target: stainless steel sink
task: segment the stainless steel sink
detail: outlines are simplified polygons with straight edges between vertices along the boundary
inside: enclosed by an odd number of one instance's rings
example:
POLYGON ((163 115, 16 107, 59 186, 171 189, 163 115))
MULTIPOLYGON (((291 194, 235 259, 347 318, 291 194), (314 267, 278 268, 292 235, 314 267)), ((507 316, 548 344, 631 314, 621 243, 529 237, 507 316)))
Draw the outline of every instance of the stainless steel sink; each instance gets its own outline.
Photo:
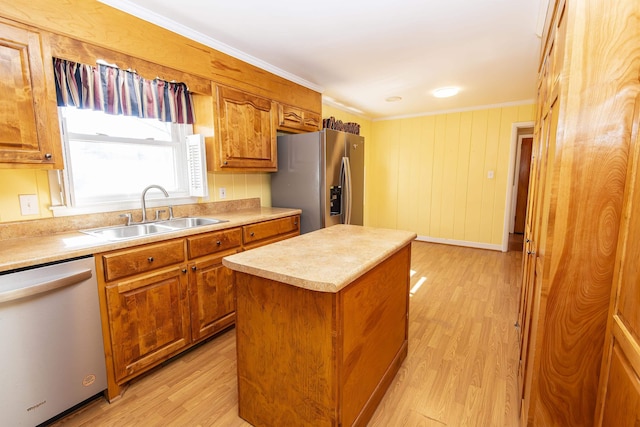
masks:
POLYGON ((184 218, 175 218, 170 220, 166 220, 155 223, 156 224, 163 226, 171 227, 180 229, 184 228, 188 228, 206 225, 210 225, 227 221, 221 220, 208 218, 196 217, 186 217, 184 218))
POLYGON ((192 228, 201 226, 227 222, 226 220, 197 217, 187 217, 148 223, 106 227, 83 230, 80 232, 111 241, 116 241, 143 237, 151 235, 192 228))

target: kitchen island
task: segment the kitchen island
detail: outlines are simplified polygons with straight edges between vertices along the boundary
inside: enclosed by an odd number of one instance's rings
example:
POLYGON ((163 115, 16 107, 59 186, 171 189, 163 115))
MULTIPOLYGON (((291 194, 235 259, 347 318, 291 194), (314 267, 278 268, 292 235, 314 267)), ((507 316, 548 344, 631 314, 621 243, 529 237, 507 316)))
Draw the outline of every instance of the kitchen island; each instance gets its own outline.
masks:
POLYGON ((306 425, 321 426, 337 426, 366 425, 407 355, 410 255, 415 233, 349 225, 337 225, 270 245, 225 257, 222 264, 236 271, 236 313, 239 416, 256 426, 306 425))

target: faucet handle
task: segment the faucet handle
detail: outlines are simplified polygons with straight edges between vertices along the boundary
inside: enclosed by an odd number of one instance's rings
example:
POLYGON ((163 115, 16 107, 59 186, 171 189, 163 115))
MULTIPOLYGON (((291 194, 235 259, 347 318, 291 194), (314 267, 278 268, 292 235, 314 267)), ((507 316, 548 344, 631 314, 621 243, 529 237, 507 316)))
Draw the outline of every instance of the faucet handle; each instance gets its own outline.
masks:
POLYGON ((167 211, 163 209, 161 210, 156 210, 155 213, 155 221, 158 221, 160 219, 160 215, 161 213, 165 213, 167 211))
POLYGON ((127 219, 126 224, 127 226, 131 225, 132 221, 132 214, 130 213, 123 213, 125 214, 120 214, 119 217, 125 218, 127 219))
POLYGON ((168 218, 169 220, 174 219, 173 206, 171 205, 168 206, 169 214, 169 218, 168 218))

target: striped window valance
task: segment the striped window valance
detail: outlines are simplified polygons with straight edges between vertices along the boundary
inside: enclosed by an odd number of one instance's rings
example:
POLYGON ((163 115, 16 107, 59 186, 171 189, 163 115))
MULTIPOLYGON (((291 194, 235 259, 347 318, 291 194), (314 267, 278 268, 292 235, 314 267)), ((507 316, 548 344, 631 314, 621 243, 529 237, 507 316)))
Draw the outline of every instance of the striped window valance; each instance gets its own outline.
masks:
POLYGON ((144 118, 154 118, 167 122, 192 124, 194 120, 193 104, 191 95, 185 83, 164 81, 160 79, 148 80, 131 71, 100 63, 95 66, 54 58, 53 62, 55 77, 57 102, 58 106, 70 106, 101 111, 111 114, 119 114, 144 118))

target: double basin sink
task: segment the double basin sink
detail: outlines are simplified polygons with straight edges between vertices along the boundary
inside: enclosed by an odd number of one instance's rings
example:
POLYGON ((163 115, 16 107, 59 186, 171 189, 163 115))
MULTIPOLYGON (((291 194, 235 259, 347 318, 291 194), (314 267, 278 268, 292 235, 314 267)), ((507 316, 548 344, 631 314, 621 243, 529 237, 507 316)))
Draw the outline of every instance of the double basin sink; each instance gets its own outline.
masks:
POLYGON ((81 230, 81 232, 110 241, 116 241, 137 238, 157 234, 192 228, 202 226, 222 223, 228 221, 219 219, 196 217, 185 217, 147 223, 97 228, 85 230, 81 230))

